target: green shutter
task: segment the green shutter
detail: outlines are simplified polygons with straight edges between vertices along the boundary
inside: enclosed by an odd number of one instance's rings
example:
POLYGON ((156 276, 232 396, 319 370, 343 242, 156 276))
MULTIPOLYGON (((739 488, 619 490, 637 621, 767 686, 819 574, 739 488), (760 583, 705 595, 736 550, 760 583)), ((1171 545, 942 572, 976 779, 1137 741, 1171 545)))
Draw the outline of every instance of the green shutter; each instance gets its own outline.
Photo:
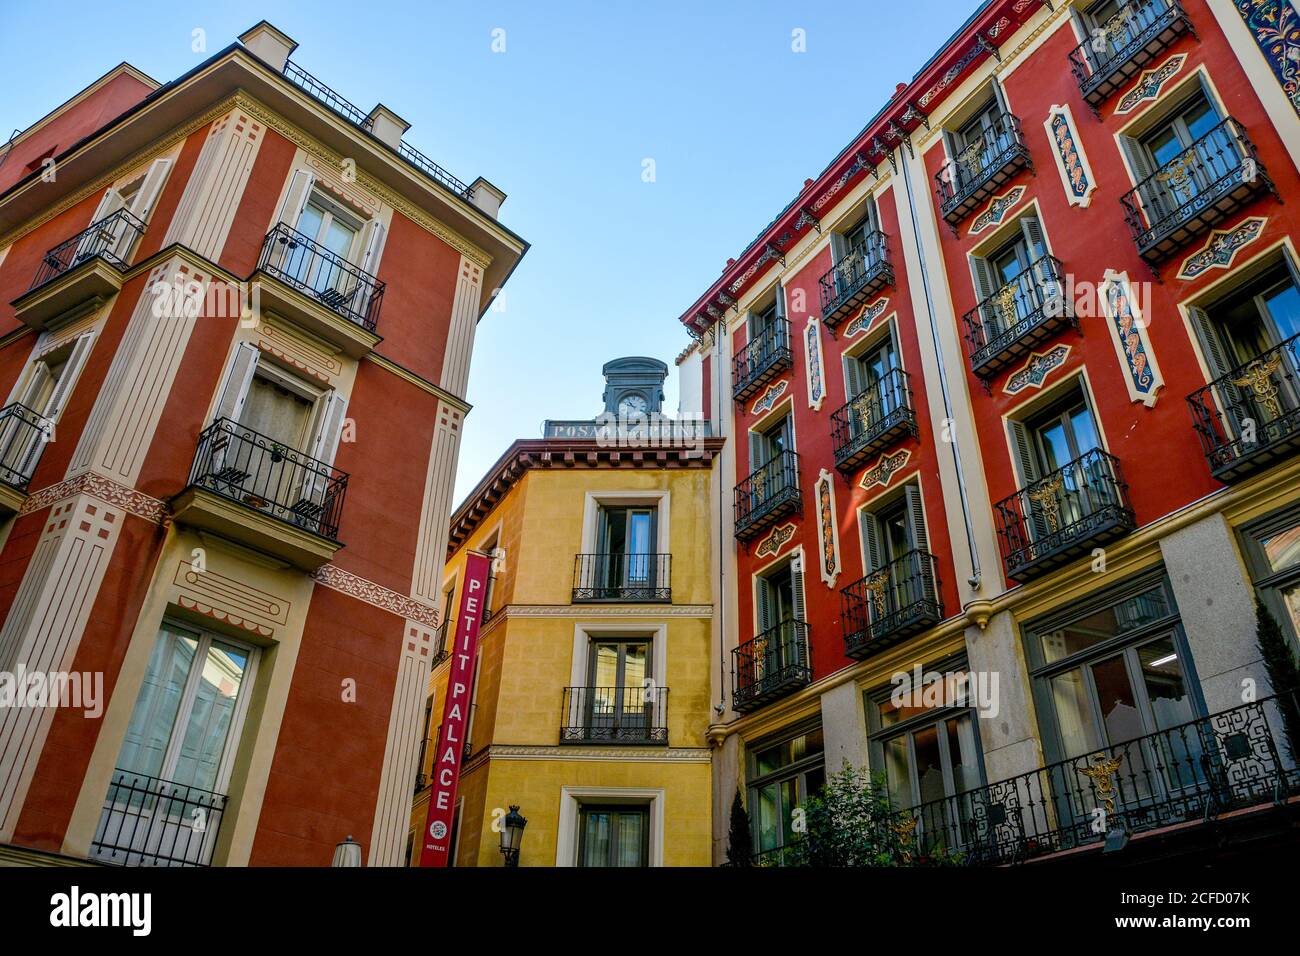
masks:
POLYGON ((775 288, 775 318, 779 321, 784 321, 787 317, 785 295, 783 285, 778 281, 775 288))
POLYGON ((905 487, 911 543, 914 548, 929 552, 928 537, 925 526, 923 509, 920 489, 918 484, 910 484, 905 487))
POLYGON ((755 581, 756 607, 756 618, 757 632, 761 634, 773 626, 771 606, 771 587, 766 578, 756 577, 755 581))
POLYGON ((869 512, 862 512, 859 520, 863 542, 866 564, 865 572, 869 574, 883 566, 883 559, 877 517, 869 512))
POLYGON ((844 359, 846 398, 851 401, 863 392, 865 386, 864 375, 861 361, 856 356, 846 355, 844 359))
POLYGON ((1037 457, 1034 451, 1032 433, 1022 422, 1010 421, 1009 425, 1021 480, 1021 487, 1026 486, 1040 477, 1037 457))
POLYGON ((1204 310, 1196 307, 1190 307, 1190 316, 1213 380, 1229 374, 1233 367, 1228 358, 1232 354, 1219 332, 1215 324, 1204 310))
POLYGON ((903 587, 907 604, 920 598, 935 605, 938 599, 933 565, 929 556, 928 536, 925 524, 920 485, 915 483, 905 486, 909 526, 913 548, 922 553, 915 556, 912 567, 904 570, 905 580, 899 582, 903 587), (920 580, 911 579, 915 574, 920 580))
POLYGON ((794 619, 801 622, 806 621, 806 613, 804 593, 804 575, 802 566, 797 568, 792 565, 791 570, 791 578, 793 609, 794 619))
POLYGON ((1029 260, 1032 264, 1048 252, 1040 223, 1036 217, 1026 216, 1021 219, 1020 223, 1027 247, 1029 260))

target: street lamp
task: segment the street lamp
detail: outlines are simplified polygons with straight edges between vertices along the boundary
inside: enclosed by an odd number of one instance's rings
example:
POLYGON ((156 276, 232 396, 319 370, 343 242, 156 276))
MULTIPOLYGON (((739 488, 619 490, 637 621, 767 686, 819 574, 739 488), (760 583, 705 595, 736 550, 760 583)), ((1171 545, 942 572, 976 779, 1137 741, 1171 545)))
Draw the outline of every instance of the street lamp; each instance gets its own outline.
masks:
POLYGON ((504 818, 502 828, 500 832, 500 850, 504 857, 504 866, 509 867, 517 867, 523 832, 527 824, 527 820, 519 813, 519 805, 510 805, 508 814, 504 818))
POLYGON ((353 842, 352 836, 348 835, 344 841, 337 844, 335 849, 331 867, 362 867, 362 848, 360 844, 353 842))

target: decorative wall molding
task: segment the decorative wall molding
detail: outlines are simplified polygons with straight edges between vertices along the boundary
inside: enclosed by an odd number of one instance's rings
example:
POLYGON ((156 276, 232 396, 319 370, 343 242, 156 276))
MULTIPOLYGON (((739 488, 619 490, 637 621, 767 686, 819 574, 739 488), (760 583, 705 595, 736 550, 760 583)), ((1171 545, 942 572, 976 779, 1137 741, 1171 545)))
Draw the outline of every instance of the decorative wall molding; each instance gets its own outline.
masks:
POLYGON ((1158 391, 1164 383, 1147 331, 1146 321, 1132 292, 1132 286, 1127 273, 1108 269, 1099 288, 1099 300, 1107 320, 1107 327, 1124 375, 1125 384, 1132 402, 1141 402, 1150 408, 1156 403, 1158 391))
POLYGON ((160 524, 167 518, 168 508, 166 502, 152 497, 95 472, 84 472, 41 489, 29 495, 20 509, 20 515, 28 515, 82 494, 95 498, 151 523, 160 524))
POLYGON ((859 485, 862 489, 870 490, 877 487, 888 487, 891 481, 906 465, 910 459, 912 452, 908 449, 900 449, 899 451, 882 455, 875 465, 865 471, 860 478, 859 485))
POLYGON ((1142 72, 1134 85, 1119 100, 1113 114, 1119 116, 1129 114, 1142 104, 1156 99, 1167 82, 1181 70, 1187 59, 1187 54, 1179 53, 1172 56, 1157 67, 1142 72))
POLYGON ((1022 185, 1014 187, 1002 195, 993 197, 986 208, 974 218, 968 231, 968 235, 975 236, 1001 223, 1006 217, 1007 213, 1025 197, 1026 187, 1022 185))
POLYGON ((819 536, 819 569, 821 578, 828 588, 833 590, 841 567, 837 517, 839 513, 836 506, 833 475, 823 467, 820 471, 814 487, 814 500, 816 504, 819 536))
POLYGON ((810 316, 804 332, 805 362, 809 408, 814 411, 819 411, 826 399, 826 388, 824 370, 823 352, 820 331, 820 323, 816 317, 810 316))
POLYGON ((1048 138, 1053 147, 1052 153, 1069 203, 1085 209, 1090 203, 1092 192, 1096 189, 1097 184, 1077 133, 1077 128, 1069 104, 1052 106, 1044 123, 1048 138))
POLYGON ((709 618, 713 616, 713 605, 667 604, 631 604, 627 605, 572 606, 568 605, 508 605, 492 614, 493 621, 503 617, 533 619, 541 618, 596 619, 612 617, 633 618, 709 618))
POLYGON ((760 558, 778 555, 785 546, 794 539, 797 526, 793 523, 788 523, 775 526, 758 544, 754 552, 755 558, 760 558))
POLYGON ((789 385, 789 379, 784 379, 768 387, 760 397, 751 405, 750 413, 755 416, 763 414, 771 410, 777 401, 786 391, 789 385))
POLYGON ((326 564, 311 575, 318 584, 340 592, 370 605, 430 627, 438 627, 438 611, 436 607, 406 596, 344 570, 336 565, 326 564))
POLYGON ((1010 373, 1003 387, 1004 394, 1015 395, 1029 388, 1041 388, 1049 373, 1063 366, 1071 351, 1071 346, 1062 343, 1051 347, 1043 352, 1032 352, 1025 364, 1010 373))
POLYGON ((889 299, 886 295, 864 306, 857 316, 845 326, 843 334, 844 338, 850 338, 870 328, 874 321, 884 313, 889 303, 889 299))
POLYGON ((1234 7, 1245 23, 1283 91, 1297 113, 1300 114, 1300 15, 1293 3, 1286 0, 1232 0, 1234 7))
POLYGON ((710 763, 712 753, 708 748, 600 747, 529 745, 490 745, 486 750, 488 759, 600 762, 687 763, 710 763))
POLYGON ((1267 222, 1267 217, 1248 217, 1229 230, 1213 230, 1205 245, 1185 258, 1175 278, 1187 281, 1199 278, 1212 269, 1226 269, 1231 266, 1238 252, 1261 236, 1267 222))

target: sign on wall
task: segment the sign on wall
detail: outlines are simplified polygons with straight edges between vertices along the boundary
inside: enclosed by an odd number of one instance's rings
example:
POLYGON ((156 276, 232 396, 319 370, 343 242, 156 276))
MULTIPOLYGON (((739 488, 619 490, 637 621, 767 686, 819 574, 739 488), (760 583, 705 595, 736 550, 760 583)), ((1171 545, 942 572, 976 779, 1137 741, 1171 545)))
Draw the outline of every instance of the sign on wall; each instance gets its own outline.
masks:
POLYGON ((450 650, 450 666, 441 726, 431 774, 432 782, 420 861, 421 867, 448 867, 450 858, 451 832, 471 699, 481 613, 491 566, 491 558, 471 551, 467 556, 454 644, 450 650))

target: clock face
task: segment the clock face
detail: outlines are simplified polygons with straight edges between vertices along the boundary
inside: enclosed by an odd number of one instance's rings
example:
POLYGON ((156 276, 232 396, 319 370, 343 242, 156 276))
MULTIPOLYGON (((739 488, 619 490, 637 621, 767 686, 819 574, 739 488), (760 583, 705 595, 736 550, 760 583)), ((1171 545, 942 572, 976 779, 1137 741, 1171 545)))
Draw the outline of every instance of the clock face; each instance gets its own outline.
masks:
POLYGON ((627 416, 644 413, 649 405, 646 400, 642 395, 633 394, 625 396, 621 399, 618 405, 618 411, 620 415, 627 416))

